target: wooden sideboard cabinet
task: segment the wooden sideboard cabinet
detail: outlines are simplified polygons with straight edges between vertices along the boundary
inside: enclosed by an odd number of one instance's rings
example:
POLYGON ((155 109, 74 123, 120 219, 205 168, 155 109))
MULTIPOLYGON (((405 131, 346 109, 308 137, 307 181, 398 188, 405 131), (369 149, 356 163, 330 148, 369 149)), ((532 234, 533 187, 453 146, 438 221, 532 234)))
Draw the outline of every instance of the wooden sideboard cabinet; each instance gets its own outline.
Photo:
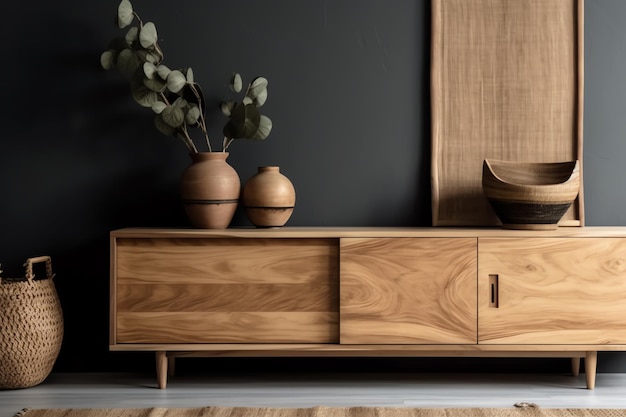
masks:
POLYGON ((581 357, 585 359, 586 385, 594 389, 598 351, 626 351, 626 227, 563 227, 553 231, 533 231, 461 228, 370 228, 288 227, 268 229, 247 228, 216 230, 192 229, 123 229, 111 231, 110 349, 114 351, 156 351, 158 386, 164 389, 176 357, 231 356, 305 356, 556 357, 571 358, 573 374, 578 375, 581 357))

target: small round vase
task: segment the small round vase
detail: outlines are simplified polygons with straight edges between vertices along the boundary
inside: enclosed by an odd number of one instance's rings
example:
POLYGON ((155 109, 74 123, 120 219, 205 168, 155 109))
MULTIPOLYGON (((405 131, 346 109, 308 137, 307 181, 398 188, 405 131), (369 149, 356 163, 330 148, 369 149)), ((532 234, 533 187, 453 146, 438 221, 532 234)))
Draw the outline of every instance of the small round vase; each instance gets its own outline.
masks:
POLYGON ((192 164, 184 171, 181 181, 181 196, 187 216, 194 228, 223 229, 228 227, 235 213, 240 193, 241 181, 235 169, 226 162, 228 152, 200 152, 191 154, 192 164))
POLYGON ((258 227, 280 227, 284 225, 292 215, 295 204, 295 190, 291 181, 281 173, 278 166, 265 166, 263 167, 258 167, 258 172, 245 183, 242 192, 242 202, 246 213, 252 224, 258 227))

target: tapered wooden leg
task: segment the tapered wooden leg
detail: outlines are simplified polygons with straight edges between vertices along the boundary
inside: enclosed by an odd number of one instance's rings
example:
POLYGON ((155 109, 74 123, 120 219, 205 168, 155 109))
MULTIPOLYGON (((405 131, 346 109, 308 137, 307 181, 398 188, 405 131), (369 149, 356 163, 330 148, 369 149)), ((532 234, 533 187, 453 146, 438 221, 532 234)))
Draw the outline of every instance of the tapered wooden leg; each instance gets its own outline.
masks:
POLYGON ((578 357, 573 357, 575 358, 571 358, 571 368, 573 376, 577 377, 578 376, 579 376, 580 369, 580 365, 581 359, 578 357))
POLYGON ((169 377, 173 377, 175 373, 175 357, 173 356, 169 356, 167 357, 168 365, 168 371, 167 373, 169 377))
POLYGON ((597 351, 587 351, 585 358, 585 368, 587 389, 592 390, 595 388, 595 384, 597 365, 597 351))
POLYGON ((166 389, 168 370, 168 362, 167 355, 165 351, 156 351, 156 368, 158 387, 160 389, 166 389))

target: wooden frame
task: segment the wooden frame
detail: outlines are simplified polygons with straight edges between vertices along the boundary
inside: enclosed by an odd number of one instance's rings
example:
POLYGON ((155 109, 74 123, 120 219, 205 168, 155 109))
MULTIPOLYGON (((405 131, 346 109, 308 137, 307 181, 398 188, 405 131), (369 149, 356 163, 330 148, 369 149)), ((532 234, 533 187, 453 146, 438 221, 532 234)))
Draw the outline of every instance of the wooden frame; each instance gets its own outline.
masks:
MULTIPOLYGON (((555 162, 579 160, 582 170, 584 55, 583 0, 472 0, 432 0, 431 100, 432 108, 432 162, 431 173, 433 226, 498 226, 500 222, 483 195, 481 183, 483 159, 494 159, 530 162, 555 162)), ((584 226, 582 180, 579 196, 559 225, 584 226)))

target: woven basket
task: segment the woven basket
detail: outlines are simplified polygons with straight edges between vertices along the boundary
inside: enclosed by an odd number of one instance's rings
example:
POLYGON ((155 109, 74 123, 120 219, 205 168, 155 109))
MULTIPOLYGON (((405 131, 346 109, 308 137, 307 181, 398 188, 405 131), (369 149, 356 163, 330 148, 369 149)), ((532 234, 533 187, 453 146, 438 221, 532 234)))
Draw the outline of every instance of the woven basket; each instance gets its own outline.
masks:
POLYGON ((0 389, 14 389, 31 387, 40 383, 49 375, 60 351, 64 331, 62 310, 54 283, 50 256, 43 256, 28 259, 24 265, 26 272, 24 278, 0 278, 0 389), (34 280, 33 263, 46 262, 46 278, 34 280))

